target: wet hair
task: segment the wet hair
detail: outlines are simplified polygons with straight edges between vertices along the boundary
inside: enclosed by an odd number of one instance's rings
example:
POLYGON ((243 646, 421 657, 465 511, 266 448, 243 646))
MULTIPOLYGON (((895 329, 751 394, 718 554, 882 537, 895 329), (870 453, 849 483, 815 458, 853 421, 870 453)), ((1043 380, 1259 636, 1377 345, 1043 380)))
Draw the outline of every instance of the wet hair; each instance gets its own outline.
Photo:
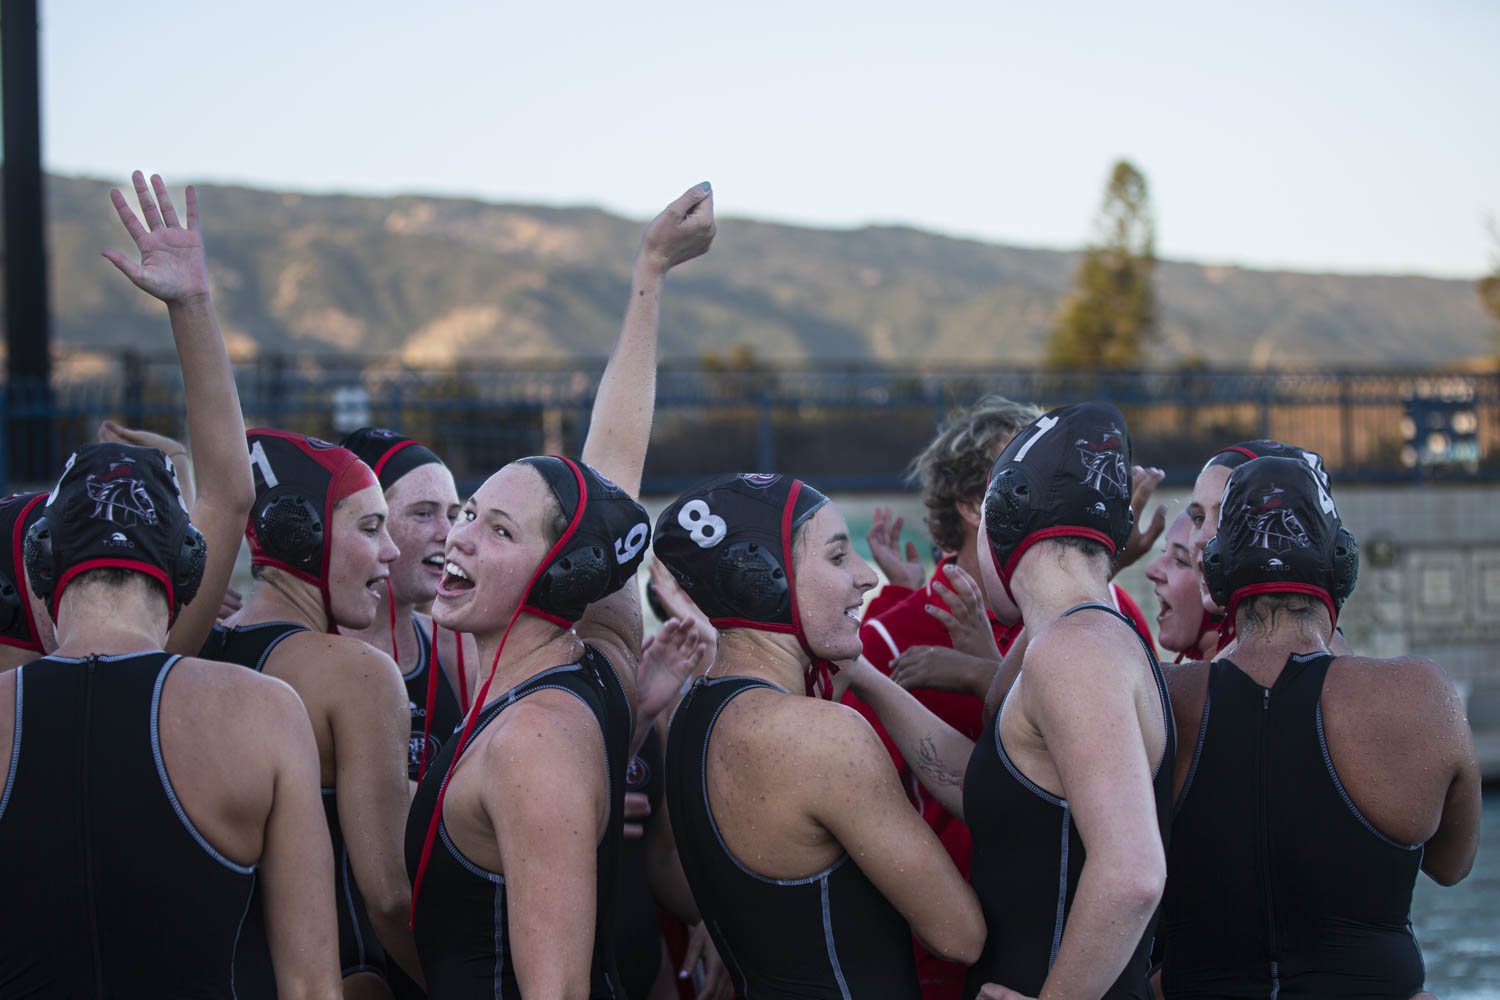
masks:
POLYGON ((926 448, 914 458, 908 471, 908 479, 920 484, 926 510, 925 523, 935 544, 949 551, 957 551, 962 546, 967 528, 955 505, 963 501, 979 502, 983 496, 989 471, 999 451, 1012 436, 1042 415, 1040 408, 992 394, 984 397, 971 407, 952 414, 926 448))
POLYGON ((1091 538, 1076 536, 1062 535, 1049 538, 1045 540, 1061 549, 1068 549, 1075 550, 1091 560, 1103 561, 1107 567, 1113 561, 1113 555, 1105 545, 1091 538))
POLYGON ((1326 610, 1326 605, 1319 599, 1311 595, 1298 593, 1260 593, 1246 598, 1237 608, 1237 632, 1241 635, 1249 634, 1262 625, 1273 626, 1278 615, 1285 615, 1298 622, 1311 626, 1317 626, 1326 610))

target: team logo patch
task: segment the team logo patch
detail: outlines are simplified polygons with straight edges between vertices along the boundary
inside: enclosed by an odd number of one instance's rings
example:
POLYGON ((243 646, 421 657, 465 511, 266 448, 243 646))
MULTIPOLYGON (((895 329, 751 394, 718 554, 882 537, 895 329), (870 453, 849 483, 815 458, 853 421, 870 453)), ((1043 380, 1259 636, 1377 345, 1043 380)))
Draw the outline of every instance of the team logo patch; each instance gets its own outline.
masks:
POLYGON ((1262 492, 1258 503, 1247 503, 1242 507, 1251 536, 1249 545, 1278 553, 1284 553, 1294 549, 1308 548, 1311 539, 1295 513, 1284 505, 1284 489, 1271 485, 1262 492))
POLYGON ((764 489, 773 485, 782 478, 780 474, 748 473, 740 474, 738 478, 755 488, 764 489))
POLYGON ((123 533, 118 531, 112 533, 105 543, 107 547, 133 549, 136 545, 123 533))
POLYGON ((133 459, 123 456, 111 461, 109 470, 101 476, 90 474, 85 478, 86 495, 95 503, 90 516, 126 527, 142 524, 154 526, 158 522, 157 512, 142 480, 134 478, 133 459))
POLYGON ((418 730, 410 734, 409 741, 408 768, 414 770, 418 770, 424 766, 430 766, 441 751, 442 743, 435 736, 431 738, 424 738, 424 734, 418 730))
POLYGON ((1128 497, 1130 486, 1129 471, 1126 467, 1122 449, 1122 430, 1112 425, 1103 431, 1098 443, 1085 438, 1076 439, 1075 444, 1084 469, 1083 484, 1107 496, 1128 497))
POLYGON ((306 436, 305 440, 312 447, 323 450, 330 450, 339 446, 322 439, 310 436, 306 436))

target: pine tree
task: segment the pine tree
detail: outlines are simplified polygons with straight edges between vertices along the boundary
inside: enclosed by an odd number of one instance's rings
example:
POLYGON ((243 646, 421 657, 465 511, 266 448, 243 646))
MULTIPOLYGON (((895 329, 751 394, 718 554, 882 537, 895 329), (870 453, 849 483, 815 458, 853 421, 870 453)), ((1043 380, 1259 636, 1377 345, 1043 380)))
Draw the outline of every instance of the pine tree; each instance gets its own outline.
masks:
POLYGON ((1062 304, 1047 343, 1046 355, 1049 365, 1066 368, 1115 368, 1137 366, 1143 361, 1145 348, 1156 332, 1157 313, 1154 286, 1154 225, 1145 178, 1130 162, 1122 160, 1114 165, 1096 225, 1096 239, 1087 247, 1072 290, 1062 304))

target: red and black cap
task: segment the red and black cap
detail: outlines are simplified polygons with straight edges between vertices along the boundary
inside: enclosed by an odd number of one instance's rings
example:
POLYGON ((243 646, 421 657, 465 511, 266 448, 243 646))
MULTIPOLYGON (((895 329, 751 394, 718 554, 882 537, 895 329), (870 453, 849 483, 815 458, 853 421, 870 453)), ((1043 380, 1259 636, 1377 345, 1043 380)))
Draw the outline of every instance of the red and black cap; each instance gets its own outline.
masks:
POLYGON ((621 589, 634 575, 651 540, 650 522, 643 506, 592 466, 557 456, 538 456, 518 460, 542 475, 570 525, 542 565, 528 592, 522 610, 568 628, 582 616, 587 606, 621 589))
POLYGON ((365 488, 380 485, 373 472, 353 452, 320 439, 272 429, 255 428, 246 432, 256 493, 245 533, 250 545, 252 565, 273 566, 320 588, 330 631, 336 631, 327 580, 333 509, 340 501, 365 488))
POLYGON ((386 428, 364 427, 350 433, 340 442, 340 446, 351 451, 371 468, 384 491, 409 472, 425 464, 444 464, 436 454, 420 443, 386 428))
POLYGON ((1267 457, 1293 458, 1305 462, 1313 472, 1325 490, 1332 488, 1321 454, 1300 447, 1269 439, 1256 439, 1225 447, 1214 453, 1205 464, 1204 468, 1219 466, 1234 469, 1258 458, 1267 457))
POLYGON ((61 597, 69 583, 83 573, 99 568, 120 568, 144 574, 159 582, 167 595, 170 625, 179 610, 193 599, 200 584, 206 557, 206 542, 191 522, 180 495, 175 470, 166 455, 158 449, 110 443, 90 443, 73 453, 37 519, 25 534, 25 564, 34 592, 45 601, 55 621, 61 597))
POLYGON ((1112 404, 1086 402, 1050 411, 1016 434, 996 459, 986 491, 983 512, 991 557, 1008 596, 1012 574, 1023 553, 1037 542, 1054 537, 1083 537, 1099 542, 1113 555, 1127 541, 1135 519, 1130 503, 1132 455, 1125 419, 1112 404))
POLYGON ((808 695, 829 689, 828 665, 813 653, 806 639, 797 608, 793 574, 792 537, 829 499, 798 479, 772 474, 731 474, 715 477, 687 491, 665 509, 658 519, 654 552, 713 625, 720 628, 745 627, 794 635, 812 662, 806 678, 808 695))
POLYGON ((0 500, 0 545, 8 546, 7 555, 0 556, 0 644, 35 652, 43 652, 39 630, 33 617, 27 591, 24 556, 24 539, 26 531, 41 515, 47 494, 43 492, 24 492, 12 494, 0 500))
POLYGON ((1351 594, 1357 581, 1359 557, 1356 539, 1343 526, 1331 497, 1305 459, 1298 456, 1257 458, 1233 470, 1223 493, 1218 534, 1205 545, 1202 557, 1205 582, 1215 603, 1226 608, 1226 624, 1232 623, 1239 602, 1262 593, 1304 593, 1318 598, 1326 605, 1334 623, 1344 600, 1351 594))

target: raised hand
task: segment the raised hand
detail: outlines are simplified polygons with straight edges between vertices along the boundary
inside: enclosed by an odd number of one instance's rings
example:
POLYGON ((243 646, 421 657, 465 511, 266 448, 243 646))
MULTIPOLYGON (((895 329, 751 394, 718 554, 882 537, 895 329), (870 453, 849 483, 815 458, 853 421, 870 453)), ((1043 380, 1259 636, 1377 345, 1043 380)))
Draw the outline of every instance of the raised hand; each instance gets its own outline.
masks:
POLYGON ((205 250, 199 227, 195 189, 190 185, 186 190, 186 225, 181 225, 165 185, 159 175, 153 175, 149 189, 142 173, 136 170, 132 178, 145 225, 138 219, 119 189, 111 189, 111 200, 123 224, 140 252, 140 261, 136 262, 112 249, 101 253, 138 287, 166 303, 178 303, 209 295, 209 286, 205 250))
POLYGON ((947 604, 949 610, 930 604, 925 606, 926 612, 943 624, 949 633, 954 649, 998 664, 1000 656, 983 594, 975 580, 955 564, 951 564, 944 571, 947 582, 935 576, 932 585, 933 592, 947 604))
POLYGON ((1166 505, 1162 504, 1157 507, 1146 530, 1141 530, 1143 512, 1154 490, 1164 478, 1164 470, 1134 465, 1132 469, 1132 483, 1131 506, 1135 516, 1131 532, 1126 542, 1117 555, 1113 569, 1114 574, 1137 561, 1153 547, 1165 528, 1166 505))
POLYGON ((705 667, 712 663, 717 649, 717 631, 677 582, 675 578, 653 553, 649 570, 651 587, 662 605, 671 616, 685 621, 692 620, 699 637, 707 647, 709 663, 705 667))
POLYGON ((674 266, 702 255, 708 250, 716 231, 713 210, 713 198, 710 183, 704 182, 691 188, 662 211, 650 224, 642 240, 638 258, 662 275, 674 266))
POLYGON ((705 660, 707 648, 698 635, 692 617, 682 620, 674 617, 662 625, 658 631, 643 642, 637 677, 637 692, 640 710, 645 718, 652 719, 671 703, 689 680, 697 677, 709 665, 705 660))
POLYGON ((900 535, 904 520, 898 516, 893 517, 893 509, 889 506, 876 506, 874 510, 870 529, 866 537, 872 555, 880 569, 891 583, 914 590, 920 588, 925 581, 925 573, 919 557, 916 544, 910 540, 906 541, 904 557, 901 550, 900 535))
POLYGON ((1000 662, 999 657, 988 659, 940 646, 914 646, 902 651, 891 663, 891 679, 908 691, 922 688, 955 692, 982 697, 988 690, 1000 662))

